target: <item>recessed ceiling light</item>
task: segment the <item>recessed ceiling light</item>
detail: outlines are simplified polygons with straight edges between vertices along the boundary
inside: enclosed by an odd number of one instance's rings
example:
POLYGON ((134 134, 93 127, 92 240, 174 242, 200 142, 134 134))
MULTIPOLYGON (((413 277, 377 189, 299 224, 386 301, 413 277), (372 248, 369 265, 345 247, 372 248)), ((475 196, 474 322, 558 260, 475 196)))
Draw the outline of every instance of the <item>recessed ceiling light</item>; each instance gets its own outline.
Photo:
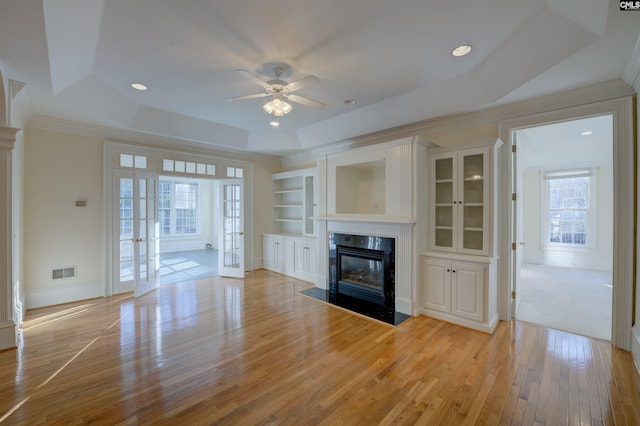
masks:
POLYGON ((356 100, 352 99, 348 99, 344 101, 344 104, 347 105, 354 105, 356 102, 356 100))
POLYGON ((451 51, 453 52, 451 52, 453 56, 458 57, 464 56, 470 53, 472 49, 473 48, 469 45, 460 45, 451 51))
POLYGON ((269 123, 272 127, 277 127, 281 124, 280 123, 276 121, 273 121, 269 123))
POLYGON ((590 131, 585 131, 580 133, 582 134, 580 135, 586 136, 590 135, 594 132, 590 131))
POLYGON ((140 91, 145 91, 149 88, 147 86, 141 83, 132 83, 131 86, 134 89, 140 91))

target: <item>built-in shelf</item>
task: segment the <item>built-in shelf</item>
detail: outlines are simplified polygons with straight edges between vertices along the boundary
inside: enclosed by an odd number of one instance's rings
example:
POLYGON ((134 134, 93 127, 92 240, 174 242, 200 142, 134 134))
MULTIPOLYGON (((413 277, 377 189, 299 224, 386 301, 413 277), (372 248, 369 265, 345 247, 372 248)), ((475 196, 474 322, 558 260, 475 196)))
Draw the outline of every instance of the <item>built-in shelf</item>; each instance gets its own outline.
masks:
POLYGON ((303 191, 303 188, 301 187, 297 188, 293 188, 282 190, 274 190, 273 192, 274 194, 278 194, 295 193, 303 191))
POLYGON ((272 175, 273 187, 272 191, 273 199, 273 233, 284 235, 313 236, 316 232, 312 217, 315 206, 314 201, 314 190, 315 169, 305 169, 280 173, 272 175))

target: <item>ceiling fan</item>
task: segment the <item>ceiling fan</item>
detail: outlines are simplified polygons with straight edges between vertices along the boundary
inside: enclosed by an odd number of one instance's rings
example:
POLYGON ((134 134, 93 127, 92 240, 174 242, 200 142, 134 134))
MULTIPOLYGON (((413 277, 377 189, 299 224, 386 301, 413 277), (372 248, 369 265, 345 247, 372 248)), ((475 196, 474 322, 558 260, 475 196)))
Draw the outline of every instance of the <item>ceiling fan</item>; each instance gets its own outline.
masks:
POLYGON ((289 113, 292 109, 291 105, 285 101, 287 100, 317 109, 324 109, 326 105, 317 101, 291 93, 320 81, 317 77, 311 75, 289 83, 281 79, 285 73, 290 72, 290 68, 285 64, 277 64, 272 68, 276 79, 266 81, 245 70, 237 70, 238 73, 261 86, 265 89, 265 93, 261 93, 230 98, 225 99, 229 101, 251 99, 273 96, 273 99, 263 105, 263 108, 266 112, 275 117, 281 117, 289 113))

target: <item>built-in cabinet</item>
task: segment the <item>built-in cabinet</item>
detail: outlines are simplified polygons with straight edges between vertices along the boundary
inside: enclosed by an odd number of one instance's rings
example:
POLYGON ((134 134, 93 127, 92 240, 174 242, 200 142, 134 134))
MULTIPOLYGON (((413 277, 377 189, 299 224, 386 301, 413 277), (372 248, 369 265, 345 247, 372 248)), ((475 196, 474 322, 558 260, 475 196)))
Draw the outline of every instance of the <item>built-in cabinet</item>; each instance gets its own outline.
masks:
POLYGON ((263 265, 264 269, 292 276, 307 281, 315 282, 317 271, 318 260, 316 239, 310 238, 304 238, 274 234, 263 234, 263 265))
POLYGON ((497 271, 495 258, 471 259, 462 260, 428 256, 421 256, 421 272, 424 285, 423 306, 426 314, 433 317, 465 326, 482 331, 492 333, 497 323, 497 271))
POLYGON ((314 219, 316 202, 315 189, 315 169, 304 169, 276 174, 272 175, 273 189, 273 229, 274 233, 310 236, 315 236, 315 223, 314 219))
POLYGON ((304 169, 280 173, 272 175, 273 191, 273 233, 263 234, 263 268, 305 280, 315 282, 318 269, 318 250, 315 236, 316 232, 315 214, 317 195, 316 175, 314 168, 304 169))
POLYGON ((482 148, 433 155, 430 160, 432 189, 430 198, 432 207, 431 228, 433 237, 430 241, 430 250, 436 250, 487 256, 489 247, 488 235, 489 223, 490 176, 492 172, 489 168, 491 153, 490 148, 482 148))
POLYGON ((492 333, 497 323, 497 285, 496 220, 495 216, 497 197, 496 189, 497 151, 502 142, 493 140, 475 143, 455 150, 439 148, 429 150, 429 171, 428 175, 429 205, 428 252, 421 254, 422 312, 427 315, 482 331, 492 333))

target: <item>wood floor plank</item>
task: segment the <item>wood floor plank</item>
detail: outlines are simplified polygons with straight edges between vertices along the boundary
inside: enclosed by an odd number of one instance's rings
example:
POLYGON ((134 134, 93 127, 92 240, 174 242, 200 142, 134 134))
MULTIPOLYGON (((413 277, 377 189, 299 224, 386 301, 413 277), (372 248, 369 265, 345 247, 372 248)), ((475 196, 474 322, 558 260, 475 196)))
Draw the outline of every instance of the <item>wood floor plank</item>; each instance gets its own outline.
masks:
POLYGON ((501 322, 492 336, 422 316, 410 319, 396 328, 298 294, 310 284, 266 271, 255 271, 244 280, 217 278, 170 285, 137 299, 124 295, 29 311, 20 338, 20 348, 0 353, 0 423, 13 425, 86 424, 124 425, 141 424, 369 425, 512 424, 556 425, 563 424, 640 424, 640 378, 629 353, 613 348, 605 342, 520 322, 501 322))

